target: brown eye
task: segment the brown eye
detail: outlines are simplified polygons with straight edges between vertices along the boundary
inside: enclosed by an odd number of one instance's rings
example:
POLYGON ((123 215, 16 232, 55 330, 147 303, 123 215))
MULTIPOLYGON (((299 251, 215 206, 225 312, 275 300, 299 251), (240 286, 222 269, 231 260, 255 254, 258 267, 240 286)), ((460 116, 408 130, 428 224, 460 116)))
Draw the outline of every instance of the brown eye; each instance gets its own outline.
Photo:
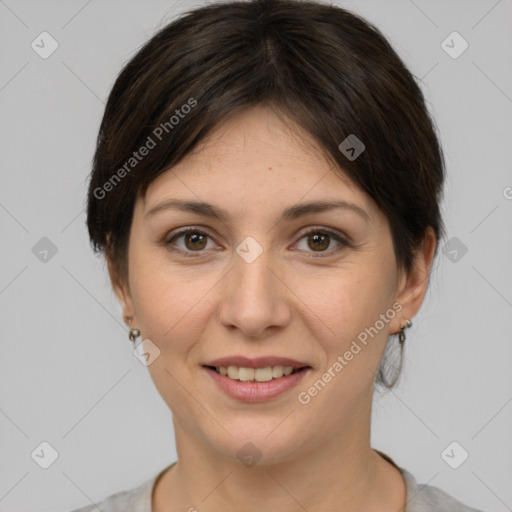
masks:
POLYGON ((330 241, 330 235, 318 232, 316 233, 308 235, 308 246, 315 250, 323 251, 329 247, 330 241))
POLYGON ((180 253, 185 256, 200 256, 201 254, 206 252, 208 241, 212 239, 208 234, 196 229, 186 229, 176 233, 165 241, 164 245, 171 251, 180 253))
POLYGON ((344 237, 336 232, 326 229, 315 228, 303 234, 298 245, 298 248, 303 251, 311 253, 319 253, 318 256, 323 252, 327 256, 332 255, 350 245, 344 237), (334 241, 334 247, 331 247, 334 241), (303 247, 299 246, 303 243, 303 247))
POLYGON ((187 233, 184 235, 185 245, 187 249, 194 250, 199 250, 203 249, 206 245, 206 238, 207 236, 201 233, 197 232, 193 232, 191 233, 187 233))

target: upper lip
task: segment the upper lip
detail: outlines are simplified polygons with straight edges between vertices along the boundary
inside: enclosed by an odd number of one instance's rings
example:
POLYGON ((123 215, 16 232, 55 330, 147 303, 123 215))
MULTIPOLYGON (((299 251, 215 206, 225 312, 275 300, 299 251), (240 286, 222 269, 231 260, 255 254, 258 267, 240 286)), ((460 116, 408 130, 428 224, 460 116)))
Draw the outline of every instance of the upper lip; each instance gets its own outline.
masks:
POLYGON ((267 356, 255 358, 250 358, 243 356, 228 356, 222 358, 216 359, 204 364, 204 366, 223 367, 233 366, 251 368, 258 368, 278 366, 279 365, 284 367, 286 366, 296 368, 309 367, 307 363, 284 357, 271 356, 267 356))

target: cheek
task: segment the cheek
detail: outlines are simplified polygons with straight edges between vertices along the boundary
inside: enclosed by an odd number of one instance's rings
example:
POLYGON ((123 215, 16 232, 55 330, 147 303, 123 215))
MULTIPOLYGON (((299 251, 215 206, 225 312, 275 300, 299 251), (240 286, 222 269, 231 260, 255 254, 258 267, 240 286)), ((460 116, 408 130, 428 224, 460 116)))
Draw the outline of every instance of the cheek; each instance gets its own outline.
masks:
POLYGON ((356 266, 350 269, 339 270, 330 274, 310 279, 301 276, 296 282, 297 296, 301 298, 309 311, 307 316, 318 325, 321 331, 325 333, 325 339, 337 344, 343 340, 348 341, 366 327, 374 324, 381 314, 391 307, 393 296, 393 284, 387 273, 370 272, 368 267, 356 266))
POLYGON ((199 267, 187 269, 170 265, 168 261, 164 261, 159 257, 153 257, 150 250, 134 252, 131 269, 133 269, 131 282, 135 311, 143 336, 152 340, 162 352, 178 352, 186 349, 191 340, 198 339, 204 323, 204 317, 209 311, 211 294, 218 278, 206 270, 201 273, 197 272, 199 267))
POLYGON ((307 306, 303 308, 303 316, 309 323, 307 327, 319 345, 323 370, 336 375, 332 389, 340 400, 347 398, 347 393, 354 396, 359 396, 363 389, 369 388, 373 381, 373 376, 377 371, 389 333, 389 322, 396 313, 391 309, 394 299, 394 279, 393 260, 388 261, 366 258, 364 261, 353 262, 342 269, 337 269, 321 277, 317 276, 313 279, 302 277, 296 279, 297 294, 307 306), (385 315, 385 321, 381 320, 381 315, 385 315))
MULTIPOLYGON (((193 416, 189 409, 194 406, 190 402, 190 397, 186 390, 191 388, 193 383, 188 380, 193 379, 195 374, 189 374, 190 368, 198 362, 197 342, 203 335, 205 323, 212 313, 211 297, 218 279, 205 272, 199 276, 196 271, 179 270, 168 265, 161 267, 147 257, 145 264, 140 257, 134 267, 132 293, 136 307, 136 314, 144 339, 150 339, 160 350, 159 356, 148 367, 152 380, 163 399, 178 417, 193 416)), ((199 415, 201 410, 193 413, 199 415)))

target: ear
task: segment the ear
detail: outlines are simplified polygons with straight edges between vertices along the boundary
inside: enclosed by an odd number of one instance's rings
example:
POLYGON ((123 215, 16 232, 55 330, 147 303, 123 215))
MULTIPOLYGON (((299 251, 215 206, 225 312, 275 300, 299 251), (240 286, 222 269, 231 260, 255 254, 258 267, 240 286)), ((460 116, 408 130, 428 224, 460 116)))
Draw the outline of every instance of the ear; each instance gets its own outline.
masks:
POLYGON ((426 231, 422 242, 415 252, 412 267, 409 272, 402 271, 400 278, 396 301, 402 305, 402 309, 392 321, 390 326, 391 332, 397 333, 400 329, 400 325, 404 325, 407 319, 412 319, 416 314, 420 308, 427 290, 429 277, 437 243, 434 230, 429 226, 426 231))
POLYGON ((112 287, 122 308, 124 321, 129 327, 133 327, 136 325, 136 321, 131 295, 128 284, 119 274, 114 263, 113 255, 109 241, 111 237, 107 237, 107 244, 105 252, 105 256, 112 287))

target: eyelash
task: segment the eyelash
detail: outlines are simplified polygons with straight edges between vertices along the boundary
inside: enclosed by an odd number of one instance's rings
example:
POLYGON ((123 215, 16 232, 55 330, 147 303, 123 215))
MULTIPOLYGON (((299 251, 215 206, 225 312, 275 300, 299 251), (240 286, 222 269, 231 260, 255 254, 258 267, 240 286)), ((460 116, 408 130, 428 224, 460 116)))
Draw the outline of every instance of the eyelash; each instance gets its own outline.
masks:
MULTIPOLYGON (((302 236, 298 239, 301 240, 309 235, 317 233, 328 235, 333 239, 340 244, 337 248, 324 251, 318 251, 318 255, 308 256, 310 258, 316 258, 327 257, 320 254, 326 254, 330 256, 334 253, 350 245, 348 241, 342 236, 336 232, 326 228, 313 228, 302 234, 302 236)), ((169 238, 165 238, 162 243, 169 251, 181 253, 184 257, 199 257, 204 251, 183 251, 182 249, 178 249, 171 246, 171 242, 173 242, 180 237, 189 233, 194 233, 207 236, 207 237, 212 238, 209 234, 196 228, 191 227, 179 231, 175 233, 169 238)))

